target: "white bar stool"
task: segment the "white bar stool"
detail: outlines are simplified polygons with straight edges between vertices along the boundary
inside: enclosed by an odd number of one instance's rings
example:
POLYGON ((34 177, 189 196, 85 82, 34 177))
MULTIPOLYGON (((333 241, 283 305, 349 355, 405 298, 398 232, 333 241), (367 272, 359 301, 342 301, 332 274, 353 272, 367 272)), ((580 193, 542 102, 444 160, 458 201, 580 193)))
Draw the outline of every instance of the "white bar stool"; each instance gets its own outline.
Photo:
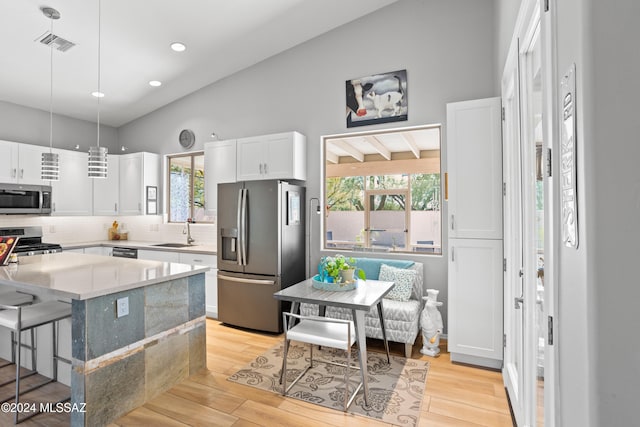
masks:
MULTIPOLYGON (((71 364, 70 360, 58 357, 57 322, 72 315, 71 304, 58 301, 47 301, 23 307, 21 306, 0 305, 0 326, 10 329, 12 333, 12 348, 14 347, 17 354, 15 361, 16 365, 16 392, 15 396, 16 410, 14 417, 14 425, 34 416, 39 412, 32 413, 20 420, 18 411, 20 394, 24 394, 41 387, 46 384, 57 381, 57 363, 60 361, 71 364), (26 390, 20 391, 20 380, 37 373, 34 339, 34 328, 50 323, 52 324, 53 338, 53 378, 31 387, 26 390), (31 337, 32 369, 27 375, 20 376, 21 333, 30 329, 31 337), (13 337, 14 334, 18 337, 15 341, 13 337)), ((60 400, 56 403, 67 401, 71 397, 60 400)), ((0 403, 10 401, 11 397, 0 403)))
MULTIPOLYGON (((27 294, 12 290, 0 290, 0 305, 9 306, 20 306, 27 305, 32 303, 34 298, 33 295, 27 294)), ((12 344, 11 362, 0 365, 0 369, 15 363, 15 348, 12 344)), ((12 341, 15 339, 12 331, 12 341)), ((5 383, 1 385, 5 385, 9 383, 5 383)))

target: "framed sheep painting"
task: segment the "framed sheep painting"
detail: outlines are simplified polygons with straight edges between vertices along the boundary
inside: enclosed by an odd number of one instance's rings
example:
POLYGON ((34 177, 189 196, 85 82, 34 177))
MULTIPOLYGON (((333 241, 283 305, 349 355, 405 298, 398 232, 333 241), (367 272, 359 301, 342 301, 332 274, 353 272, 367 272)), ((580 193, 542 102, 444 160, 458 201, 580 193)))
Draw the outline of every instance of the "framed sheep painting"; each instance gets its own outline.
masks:
POLYGON ((346 119, 348 128, 353 127, 407 120, 408 116, 407 87, 407 76, 406 69, 387 73, 352 79, 346 81, 346 119))

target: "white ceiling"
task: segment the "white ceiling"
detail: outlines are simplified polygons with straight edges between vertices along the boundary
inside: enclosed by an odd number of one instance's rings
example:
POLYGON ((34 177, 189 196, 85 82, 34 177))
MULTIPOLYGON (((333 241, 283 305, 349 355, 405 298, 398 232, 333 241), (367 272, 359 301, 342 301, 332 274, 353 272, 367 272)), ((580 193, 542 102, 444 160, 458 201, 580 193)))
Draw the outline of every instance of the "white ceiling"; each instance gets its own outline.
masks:
MULTIPOLYGON (((100 101, 100 123, 117 127, 216 81, 330 30, 392 3, 396 0, 101 0, 101 25, 100 86, 105 95, 100 101), (187 51, 180 53, 173 52, 169 46, 174 40, 186 43, 187 51), (163 84, 157 89, 148 85, 149 80, 160 80, 163 84)), ((0 35, 4 42, 0 56, 0 100, 48 111, 50 103, 50 49, 36 41, 51 27, 51 21, 41 13, 41 7, 52 7, 60 12, 62 18, 54 21, 53 33, 77 44, 66 52, 53 51, 53 113, 96 122, 99 100, 89 94, 98 88, 98 0, 1 0, 0 35)))
POLYGON ((348 137, 334 137, 326 140, 326 152, 327 162, 338 164, 340 157, 352 158, 359 162, 365 162, 365 155, 378 154, 390 161, 393 153, 412 152, 415 158, 420 158, 420 152, 430 150, 440 150, 440 125, 429 127, 409 130, 389 131, 381 131, 377 133, 368 132, 367 134, 348 137))

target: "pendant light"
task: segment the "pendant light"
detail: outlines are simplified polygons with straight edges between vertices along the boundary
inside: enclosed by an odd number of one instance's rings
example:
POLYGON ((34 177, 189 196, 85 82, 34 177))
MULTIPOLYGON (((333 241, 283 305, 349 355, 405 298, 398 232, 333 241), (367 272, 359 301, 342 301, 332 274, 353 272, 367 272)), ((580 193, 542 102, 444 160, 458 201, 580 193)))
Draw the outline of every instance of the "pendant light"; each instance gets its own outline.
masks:
MULTIPOLYGON (((50 124, 49 147, 49 152, 43 152, 41 162, 41 179, 49 181, 59 181, 59 157, 57 153, 53 153, 52 149, 53 139, 53 48, 54 44, 52 42, 50 45, 50 124)), ((51 29, 50 33, 53 38, 53 22, 61 17, 60 16, 59 12, 53 8, 43 7, 41 10, 44 15, 51 20, 51 29)))
POLYGON ((107 178, 107 147, 100 147, 100 98, 105 95, 101 94, 100 81, 101 36, 101 0, 98 0, 98 66, 97 79, 98 85, 96 94, 95 94, 98 100, 97 123, 97 145, 89 148, 88 159, 88 176, 91 178, 107 178))

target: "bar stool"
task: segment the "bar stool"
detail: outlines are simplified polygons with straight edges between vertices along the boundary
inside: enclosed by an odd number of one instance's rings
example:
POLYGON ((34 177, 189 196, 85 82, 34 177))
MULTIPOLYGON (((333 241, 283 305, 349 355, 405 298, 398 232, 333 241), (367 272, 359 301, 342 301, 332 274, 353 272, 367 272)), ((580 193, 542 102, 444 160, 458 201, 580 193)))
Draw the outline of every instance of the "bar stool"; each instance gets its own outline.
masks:
MULTIPOLYGON (((0 293, 0 305, 9 306, 21 306, 33 303, 34 296, 29 294, 19 292, 12 290, 2 290, 0 293)), ((0 365, 0 369, 15 363, 15 354, 14 347, 12 344, 12 358, 11 362, 0 365)), ((14 339, 13 332, 12 333, 12 340, 14 339)), ((6 385, 7 383, 1 384, 6 385)))
MULTIPOLYGON (((31 413, 20 421, 18 411, 20 394, 24 394, 41 387, 49 383, 57 381, 57 363, 61 361, 70 364, 70 361, 58 356, 57 324, 59 320, 71 317, 71 304, 58 301, 48 301, 26 306, 0 305, 0 326, 10 329, 12 333, 12 351, 15 346, 16 358, 16 392, 15 397, 16 411, 14 417, 14 425, 34 416, 39 412, 31 413), (52 324, 53 338, 53 377, 26 390, 20 391, 20 380, 37 373, 34 337, 34 328, 50 323, 52 324), (31 332, 32 369, 26 375, 20 376, 21 333, 28 330, 31 332), (18 339, 14 340, 14 334, 18 339)), ((56 403, 67 401, 71 397, 60 400, 56 403)), ((12 399, 11 397, 0 403, 4 403, 12 399)))

